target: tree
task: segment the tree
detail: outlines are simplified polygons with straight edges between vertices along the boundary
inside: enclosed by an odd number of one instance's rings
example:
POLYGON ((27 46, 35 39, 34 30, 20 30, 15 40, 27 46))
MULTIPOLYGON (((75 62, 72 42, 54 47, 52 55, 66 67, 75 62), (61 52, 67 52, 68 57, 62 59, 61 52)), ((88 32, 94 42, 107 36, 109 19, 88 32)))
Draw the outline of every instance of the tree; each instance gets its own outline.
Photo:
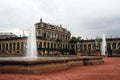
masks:
POLYGON ((81 37, 76 37, 72 36, 71 40, 70 38, 70 43, 76 43, 81 41, 81 37))
MULTIPOLYGON (((70 40, 70 43, 78 44, 76 43, 79 42, 82 40, 81 37, 78 37, 72 36, 70 40)), ((71 45, 70 53, 71 55, 75 55, 75 51, 76 51, 74 47, 74 45, 71 45)))

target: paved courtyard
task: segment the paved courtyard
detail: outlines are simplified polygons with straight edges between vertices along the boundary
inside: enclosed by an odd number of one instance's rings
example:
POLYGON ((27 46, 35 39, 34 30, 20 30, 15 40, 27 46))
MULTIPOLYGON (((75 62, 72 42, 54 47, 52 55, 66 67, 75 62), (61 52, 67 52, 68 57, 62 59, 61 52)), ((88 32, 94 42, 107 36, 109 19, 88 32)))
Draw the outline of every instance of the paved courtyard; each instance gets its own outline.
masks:
POLYGON ((120 57, 116 57, 112 58, 104 58, 105 62, 105 64, 101 65, 92 66, 88 66, 74 67, 68 70, 60 71, 53 72, 49 73, 46 73, 34 75, 30 75, 16 74, 0 74, 0 80, 120 80, 120 57))

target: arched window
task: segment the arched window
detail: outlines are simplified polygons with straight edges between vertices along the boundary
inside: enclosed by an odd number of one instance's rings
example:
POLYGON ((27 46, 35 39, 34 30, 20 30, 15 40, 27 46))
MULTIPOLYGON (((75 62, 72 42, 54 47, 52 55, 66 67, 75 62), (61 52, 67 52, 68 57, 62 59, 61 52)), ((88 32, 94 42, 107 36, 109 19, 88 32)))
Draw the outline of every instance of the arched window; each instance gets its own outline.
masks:
POLYGON ((48 41, 48 43, 48 50, 50 47, 49 48, 50 45, 48 41))
POLYGON ((58 38, 58 34, 56 32, 56 38, 58 38))
POLYGON ((82 46, 84 45, 80 44, 80 50, 82 50, 82 46))
POLYGON ((44 42, 44 48, 46 48, 46 42, 44 42))
POLYGON ((60 49, 62 49, 62 44, 60 44, 60 49))
POLYGON ((47 35, 45 31, 44 33, 44 38, 46 38, 46 34, 47 35))
POLYGON ((55 35, 55 40, 57 37, 56 36, 56 32, 55 35))
POLYGON ((8 43, 6 43, 6 50, 8 50, 8 43))
POLYGON ((91 44, 88 44, 88 49, 91 50, 91 44))
POLYGON ((39 34, 41 38, 43 34, 42 35, 42 30, 41 31, 40 29, 39 34))
POLYGON ((120 41, 118 44, 118 49, 120 49, 120 41))
POLYGON ((9 43, 10 47, 10 51, 12 48, 12 43, 9 43))
POLYGON ((66 50, 67 48, 67 43, 66 45, 66 50))
POLYGON ((50 38, 50 32, 48 32, 47 37, 50 38))
POLYGON ((40 35, 40 31, 38 31, 38 35, 40 35))
POLYGON ((52 38, 52 32, 49 32, 50 38, 52 38))
POLYGON ((93 48, 95 51, 96 47, 96 44, 93 44, 93 48))
POLYGON ((59 49, 59 44, 57 44, 57 49, 59 49))
POLYGON ((16 44, 14 42, 13 44, 13 50, 15 50, 15 48, 16 44))
POLYGON ((87 46, 88 45, 84 44, 84 50, 87 50, 87 46))
POLYGON ((21 49, 24 49, 24 45, 22 41, 21 44, 21 49))
POLYGON ((52 39, 53 37, 53 32, 51 33, 52 35, 52 39))
POLYGON ((25 46, 25 50, 27 47, 27 42, 25 42, 24 44, 25 46))
POLYGON ((111 48, 111 44, 109 43, 107 43, 107 48, 111 48))
POLYGON ((39 47, 40 48, 42 48, 42 42, 40 42, 39 47))
POLYGON ((19 42, 17 42, 17 50, 20 49, 19 44, 19 42))
POLYGON ((2 47, 3 45, 3 50, 5 50, 5 44, 3 42, 2 47))
POLYGON ((0 52, 1 50, 1 43, 0 45, 0 52))
POLYGON ((53 43, 51 43, 51 48, 53 48, 53 43))
POLYGON ((53 33, 53 38, 55 38, 55 33, 53 33))
POLYGON ((54 47, 56 50, 56 44, 54 42, 54 47))
POLYGON ((65 45, 63 43, 63 49, 65 49, 65 45))
POLYGON ((113 43, 112 46, 113 49, 116 49, 116 43, 113 43))
POLYGON ((68 43, 68 49, 70 49, 70 45, 68 43))
POLYGON ((48 48, 48 42, 46 42, 46 48, 48 48))

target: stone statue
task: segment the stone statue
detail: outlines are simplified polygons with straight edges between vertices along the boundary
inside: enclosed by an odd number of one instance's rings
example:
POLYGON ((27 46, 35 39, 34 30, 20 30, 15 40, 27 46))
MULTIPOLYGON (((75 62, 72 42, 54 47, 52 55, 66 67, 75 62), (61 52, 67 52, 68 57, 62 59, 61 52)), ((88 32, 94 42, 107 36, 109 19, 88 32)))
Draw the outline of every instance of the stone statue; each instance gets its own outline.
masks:
POLYGON ((98 38, 98 35, 95 40, 96 44, 96 50, 100 50, 100 48, 99 44, 101 40, 102 39, 98 38))
POLYGON ((79 41, 75 44, 77 45, 76 50, 76 51, 80 51, 80 42, 79 41))

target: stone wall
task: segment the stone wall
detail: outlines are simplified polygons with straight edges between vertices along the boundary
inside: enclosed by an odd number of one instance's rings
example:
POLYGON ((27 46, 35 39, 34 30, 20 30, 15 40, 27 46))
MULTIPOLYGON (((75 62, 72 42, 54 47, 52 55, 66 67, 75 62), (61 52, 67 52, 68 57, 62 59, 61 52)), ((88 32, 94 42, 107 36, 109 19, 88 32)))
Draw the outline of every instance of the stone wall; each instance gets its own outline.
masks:
POLYGON ((94 65, 103 64, 104 62, 102 58, 100 57, 83 58, 75 57, 65 57, 59 58, 61 57, 56 58, 52 57, 53 58, 50 58, 46 57, 48 58, 43 58, 31 59, 27 59, 23 58, 19 59, 14 58, 10 59, 11 58, 7 59, 3 58, 4 59, 0 59, 0 73, 15 73, 30 74, 36 74, 40 73, 51 72, 61 70, 69 69, 74 66, 75 68, 75 66, 94 65))

